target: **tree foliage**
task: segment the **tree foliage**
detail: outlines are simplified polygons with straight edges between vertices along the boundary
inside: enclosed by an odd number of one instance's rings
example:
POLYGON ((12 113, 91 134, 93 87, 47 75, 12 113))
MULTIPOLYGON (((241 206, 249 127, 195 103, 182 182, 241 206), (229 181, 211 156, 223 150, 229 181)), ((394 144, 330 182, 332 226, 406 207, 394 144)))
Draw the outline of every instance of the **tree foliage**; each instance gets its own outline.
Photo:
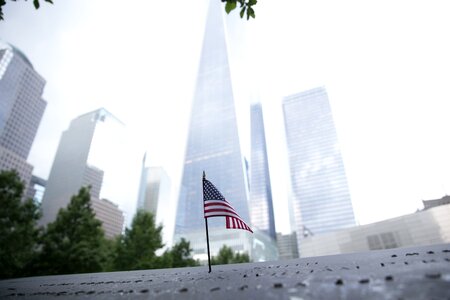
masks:
POLYGON ((162 242, 161 231, 162 233, 162 225, 156 226, 154 215, 143 210, 139 210, 135 216, 132 222, 131 228, 125 230, 125 234, 117 239, 111 265, 111 270, 119 271, 162 268, 166 268, 196 266, 200 264, 191 258, 191 252, 190 243, 184 239, 177 243, 170 249, 166 250, 162 255, 157 256, 156 251, 164 246, 162 242))
MULTIPOLYGON (((237 8, 237 4, 239 3, 240 7, 240 17, 242 18, 246 15, 248 21, 250 17, 255 18, 255 13, 253 7, 257 2, 257 0, 222 0, 220 1, 225 2, 225 11, 228 13, 237 8)), ((3 13, 2 9, 6 3, 6 0, 0 0, 0 20, 3 20, 3 13)), ((40 9, 40 1, 38 0, 33 0, 33 4, 36 9, 40 9)), ((42 0, 44 1, 53 4, 53 0, 42 0)), ((15 2, 18 0, 11 0, 15 2)))
POLYGON ((90 203, 90 192, 89 188, 82 187, 77 195, 73 196, 67 208, 60 209, 56 219, 53 223, 49 223, 44 233, 41 241, 42 245, 42 250, 39 255, 38 272, 42 274, 65 274, 95 272, 102 271, 106 260, 106 253, 104 248, 105 240, 104 233, 101 227, 101 222, 96 219, 90 203))
POLYGON ((40 216, 38 206, 30 199, 22 201, 24 185, 15 171, 2 171, 0 174, 0 279, 4 278, 25 276, 29 275, 31 263, 35 254, 38 231, 36 227, 36 223, 40 216))
POLYGON ((133 219, 131 227, 125 230, 125 234, 118 239, 116 245, 116 251, 113 263, 113 270, 130 270, 149 269, 157 267, 158 264, 155 251, 163 247, 161 235, 162 226, 156 226, 153 214, 147 212, 142 210, 139 210, 133 219))
POLYGON ((223 246, 219 251, 218 255, 212 257, 211 262, 212 265, 228 264, 237 263, 245 263, 250 261, 249 256, 247 253, 242 253, 244 254, 238 253, 234 253, 231 247, 226 247, 228 246, 224 245, 223 246))
POLYGON ((0 279, 15 277, 42 275, 84 273, 107 271, 119 271, 145 269, 195 266, 199 265, 198 261, 193 260, 191 256, 192 251, 189 241, 182 239, 171 248, 166 250, 161 256, 156 255, 156 251, 163 247, 161 234, 162 226, 156 226, 154 217, 150 212, 138 211, 133 220, 131 228, 125 230, 125 233, 114 240, 107 240, 101 227, 101 222, 95 218, 95 214, 91 207, 89 188, 81 188, 78 194, 73 196, 67 208, 60 209, 55 221, 48 224, 45 229, 37 229, 36 223, 40 216, 39 207, 31 200, 22 201, 24 186, 15 170, 0 172, 0 279))
POLYGON ((171 264, 169 267, 173 267, 174 268, 179 267, 198 266, 199 264, 198 262, 194 260, 191 256, 192 249, 190 247, 190 242, 182 238, 179 242, 174 245, 170 251, 171 259, 172 259, 171 264))
POLYGON ((255 13, 253 7, 257 2, 257 0, 222 0, 220 1, 225 2, 225 10, 228 15, 231 11, 232 11, 237 8, 237 4, 239 3, 240 7, 240 17, 242 18, 246 15, 248 21, 250 17, 255 18, 255 13))
MULTIPOLYGON (((2 9, 6 3, 6 0, 0 0, 0 20, 3 20, 3 13, 2 9)), ((40 1, 38 0, 33 0, 33 4, 36 10, 40 8, 40 1)), ((43 0, 46 2, 53 4, 53 0, 43 0)), ((18 0, 11 0, 15 2, 18 0)), ((26 1, 28 0, 24 0, 26 1)))

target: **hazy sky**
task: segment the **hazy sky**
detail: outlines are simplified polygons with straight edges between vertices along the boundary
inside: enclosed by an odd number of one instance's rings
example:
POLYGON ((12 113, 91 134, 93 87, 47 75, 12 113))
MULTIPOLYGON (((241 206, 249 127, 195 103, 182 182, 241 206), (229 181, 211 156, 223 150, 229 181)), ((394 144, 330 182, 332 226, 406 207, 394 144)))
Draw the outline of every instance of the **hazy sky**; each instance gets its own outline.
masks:
MULTIPOLYGON (((273 187, 277 231, 288 232, 288 175, 281 107, 281 97, 319 86, 327 89, 339 138, 355 212, 359 223, 364 224, 413 212, 421 206, 421 199, 439 198, 450 191, 450 54, 450 21, 447 1, 344 1, 260 0, 255 8, 256 20, 241 21, 248 55, 244 59, 254 72, 248 82, 252 89, 251 99, 237 99, 240 103, 260 100, 263 104, 273 187)), ((0 23, 0 38, 18 47, 29 57, 35 68, 47 81, 44 97, 48 104, 28 161, 35 166, 35 174, 47 178, 61 133, 76 116, 100 107, 105 107, 127 125, 127 129, 143 141, 150 164, 164 166, 172 180, 172 205, 178 195, 190 109, 203 36, 207 1, 144 1, 89 0, 65 1, 56 0, 54 6, 43 3, 39 11, 34 11, 31 2, 8 2, 4 10, 6 21, 0 23)))

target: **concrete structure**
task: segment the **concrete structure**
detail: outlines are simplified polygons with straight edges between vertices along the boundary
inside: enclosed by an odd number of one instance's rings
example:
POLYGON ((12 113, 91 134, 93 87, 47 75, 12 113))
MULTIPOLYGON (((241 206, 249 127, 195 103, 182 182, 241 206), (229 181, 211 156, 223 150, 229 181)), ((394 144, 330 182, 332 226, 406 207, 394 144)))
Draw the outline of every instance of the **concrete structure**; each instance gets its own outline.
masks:
POLYGON ((25 184, 25 190, 26 192, 33 168, 27 161, 28 156, 46 106, 46 102, 42 98, 43 89, 46 81, 36 72, 27 57, 17 49, 0 41, 0 170, 9 170, 13 169, 17 171, 20 177, 25 184))
POLYGON ((63 132, 48 179, 42 203, 43 215, 41 224, 46 224, 55 220, 57 214, 60 208, 66 207, 72 196, 78 194, 79 189, 84 186, 91 186, 91 199, 107 199, 124 206, 133 199, 137 198, 140 165, 138 156, 131 155, 129 151, 133 146, 127 138, 128 136, 124 126, 120 121, 106 110, 102 108, 82 115, 73 120, 67 130, 63 132))
POLYGON ((450 204, 450 196, 447 195, 439 199, 427 200, 422 200, 424 207, 425 210, 431 208, 438 206, 444 205, 446 204, 450 204))
POLYGON ((276 236, 272 197, 271 186, 267 153, 264 124, 261 103, 251 105, 251 145, 250 178, 250 213, 252 225, 265 233, 275 240, 276 236))
POLYGON ((191 300, 206 299, 284 299, 288 300, 309 299, 406 299, 410 300, 421 299, 448 299, 450 280, 450 244, 399 249, 381 250, 361 253, 332 256, 297 259, 280 262, 253 263, 212 266, 212 272, 208 273, 207 266, 198 267, 120 272, 45 276, 4 280, 0 281, 0 299, 95 299, 99 300, 124 299, 187 299, 191 300))
POLYGON ((285 260, 297 258, 299 257, 298 251, 297 236, 295 232, 294 232, 290 234, 285 234, 277 233, 277 244, 279 256, 279 260, 285 260))
POLYGON ((322 87, 285 97, 283 101, 283 107, 291 180, 292 201, 295 226, 294 230, 298 233, 299 245, 305 227, 315 235, 353 226, 355 222, 354 214, 347 183, 344 166, 338 144, 337 134, 335 128, 326 90, 322 87))
POLYGON ((447 204, 411 214, 366 225, 354 227, 326 234, 311 236, 300 241, 300 253, 301 257, 328 255, 384 249, 450 243, 450 204, 447 204))
POLYGON ((118 205, 106 199, 101 199, 91 198, 92 206, 96 216, 96 218, 102 222, 102 227, 105 233, 106 238, 111 239, 123 233, 124 226, 124 216, 123 211, 119 209, 118 205))
MULTIPOLYGON (((227 32, 223 16, 224 12, 223 5, 220 1, 210 0, 202 51, 194 96, 184 165, 176 218, 174 242, 183 237, 190 241, 194 251, 194 256, 206 253, 205 232, 205 223, 203 213, 202 184, 202 172, 206 171, 206 178, 214 184, 239 214, 246 223, 250 224, 250 216, 248 202, 248 184, 238 131, 236 114, 227 43, 227 32)), ((226 227, 224 218, 212 218, 208 220, 210 240, 221 240, 212 243, 211 248, 212 255, 216 255, 223 244, 231 246, 237 251, 248 251, 253 244, 250 232, 237 230, 229 230, 225 233, 222 229, 226 227)))

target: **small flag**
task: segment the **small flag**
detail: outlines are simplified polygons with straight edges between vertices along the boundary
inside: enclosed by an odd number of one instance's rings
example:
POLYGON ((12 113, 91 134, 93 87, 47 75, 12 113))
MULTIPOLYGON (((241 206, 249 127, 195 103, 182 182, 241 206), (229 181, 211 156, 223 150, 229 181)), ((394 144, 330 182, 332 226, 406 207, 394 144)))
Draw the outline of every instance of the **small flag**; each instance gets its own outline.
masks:
POLYGON ((204 209, 204 215, 205 219, 212 217, 225 217, 226 225, 226 229, 240 229, 247 230, 253 233, 251 229, 242 219, 237 213, 231 205, 223 196, 211 182, 204 178, 203 179, 203 187, 204 209))

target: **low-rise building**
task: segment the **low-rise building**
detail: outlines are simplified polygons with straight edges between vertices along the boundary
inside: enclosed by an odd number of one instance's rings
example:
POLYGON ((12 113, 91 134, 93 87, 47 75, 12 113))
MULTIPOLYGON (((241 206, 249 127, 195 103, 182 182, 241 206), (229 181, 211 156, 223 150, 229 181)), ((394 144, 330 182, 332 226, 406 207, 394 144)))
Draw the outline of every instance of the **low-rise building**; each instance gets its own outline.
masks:
POLYGON ((350 228, 326 234, 309 236, 300 240, 299 248, 301 257, 329 255, 374 250, 436 244, 446 243, 450 243, 450 204, 431 208, 411 214, 398 217, 370 224, 350 228))

